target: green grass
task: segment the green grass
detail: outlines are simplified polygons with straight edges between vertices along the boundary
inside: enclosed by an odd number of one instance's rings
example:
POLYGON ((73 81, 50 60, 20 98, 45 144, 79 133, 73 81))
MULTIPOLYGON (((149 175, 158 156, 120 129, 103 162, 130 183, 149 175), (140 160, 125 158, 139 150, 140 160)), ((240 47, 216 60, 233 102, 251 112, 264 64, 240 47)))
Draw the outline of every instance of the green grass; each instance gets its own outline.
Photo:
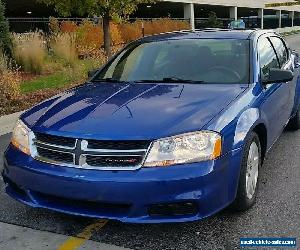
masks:
POLYGON ((60 71, 47 75, 42 75, 32 80, 24 81, 21 84, 21 93, 27 93, 34 92, 39 90, 48 89, 52 89, 64 87, 76 82, 84 81, 87 75, 87 71, 100 67, 100 63, 95 60, 89 59, 78 62, 74 69, 70 68, 64 68, 64 70, 60 71))
POLYGON ((43 89, 59 88, 63 87, 72 82, 72 79, 70 79, 69 75, 64 72, 60 72, 49 75, 37 77, 36 79, 22 82, 21 87, 21 92, 23 93, 27 93, 32 92, 43 89))

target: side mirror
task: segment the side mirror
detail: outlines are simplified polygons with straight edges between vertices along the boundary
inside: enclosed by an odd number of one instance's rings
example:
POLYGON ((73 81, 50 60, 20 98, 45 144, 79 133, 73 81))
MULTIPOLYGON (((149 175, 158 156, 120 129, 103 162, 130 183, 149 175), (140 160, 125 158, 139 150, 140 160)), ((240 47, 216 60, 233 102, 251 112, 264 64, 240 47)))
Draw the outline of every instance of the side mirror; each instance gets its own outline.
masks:
POLYGON ((94 70, 92 70, 88 72, 88 77, 90 78, 94 76, 98 71, 98 69, 94 70))
POLYGON ((267 84, 278 83, 282 83, 292 81, 294 77, 294 75, 292 71, 288 70, 279 69, 275 68, 271 68, 269 72, 269 75, 268 79, 264 80, 263 82, 267 84))

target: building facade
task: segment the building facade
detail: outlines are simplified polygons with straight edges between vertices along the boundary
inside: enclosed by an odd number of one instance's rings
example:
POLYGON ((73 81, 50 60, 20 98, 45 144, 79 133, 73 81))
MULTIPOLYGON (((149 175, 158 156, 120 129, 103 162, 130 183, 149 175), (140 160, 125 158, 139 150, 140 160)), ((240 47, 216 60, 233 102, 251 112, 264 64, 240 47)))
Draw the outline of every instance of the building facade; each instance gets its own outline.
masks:
MULTIPOLYGON (((199 28, 203 28, 203 24, 208 17, 208 13, 212 12, 216 13, 216 16, 223 21, 223 27, 228 27, 229 22, 242 18, 245 22, 247 28, 268 28, 272 29, 276 28, 285 27, 300 26, 300 2, 292 0, 159 0, 154 4, 144 4, 140 5, 136 13, 130 17, 135 18, 159 18, 163 17, 178 18, 189 20, 192 29, 199 28), (269 6, 275 3, 297 3, 298 5, 288 6, 269 6)), ((9 19, 12 32, 23 32, 38 29, 47 30, 49 20, 49 16, 58 16, 53 7, 48 7, 42 4, 37 4, 35 0, 2 0, 6 5, 6 15, 9 19)))
POLYGON ((275 11, 276 15, 278 18, 278 28, 282 28, 282 19, 283 13, 288 13, 291 20, 291 26, 294 26, 294 18, 300 18, 300 1, 286 0, 171 0, 165 1, 163 2, 178 3, 183 3, 184 7, 184 17, 190 20, 191 28, 194 29, 195 27, 195 18, 198 18, 195 14, 195 6, 199 5, 227 7, 227 10, 231 19, 237 20, 239 16, 239 8, 253 9, 257 11, 257 15, 260 20, 260 28, 264 28, 264 13, 267 11, 275 11), (270 5, 279 3, 283 3, 282 6, 270 5), (292 2, 299 5, 288 4, 292 2), (283 5, 286 4, 286 6, 283 5))

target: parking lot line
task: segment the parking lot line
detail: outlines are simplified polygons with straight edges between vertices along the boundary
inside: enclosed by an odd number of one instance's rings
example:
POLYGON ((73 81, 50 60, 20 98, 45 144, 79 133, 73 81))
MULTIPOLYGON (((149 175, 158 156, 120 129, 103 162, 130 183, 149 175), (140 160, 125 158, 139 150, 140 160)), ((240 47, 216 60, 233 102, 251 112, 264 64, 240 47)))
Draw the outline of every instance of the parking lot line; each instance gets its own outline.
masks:
POLYGON ((107 224, 108 220, 98 220, 97 222, 92 224, 88 226, 80 233, 75 237, 71 237, 60 246, 59 245, 58 250, 73 250, 77 249, 88 240, 90 239, 95 231, 99 231, 102 228, 107 224))

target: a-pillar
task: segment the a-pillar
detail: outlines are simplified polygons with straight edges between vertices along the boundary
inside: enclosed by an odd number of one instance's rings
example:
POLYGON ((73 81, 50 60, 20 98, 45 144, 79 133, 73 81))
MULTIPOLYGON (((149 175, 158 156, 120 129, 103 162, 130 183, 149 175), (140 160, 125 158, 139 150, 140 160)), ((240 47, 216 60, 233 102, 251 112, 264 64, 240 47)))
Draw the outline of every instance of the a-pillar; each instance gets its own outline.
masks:
POLYGON ((195 30, 195 19, 194 4, 192 3, 188 3, 190 4, 185 4, 184 7, 184 17, 185 19, 189 19, 190 23, 191 30, 195 30))

